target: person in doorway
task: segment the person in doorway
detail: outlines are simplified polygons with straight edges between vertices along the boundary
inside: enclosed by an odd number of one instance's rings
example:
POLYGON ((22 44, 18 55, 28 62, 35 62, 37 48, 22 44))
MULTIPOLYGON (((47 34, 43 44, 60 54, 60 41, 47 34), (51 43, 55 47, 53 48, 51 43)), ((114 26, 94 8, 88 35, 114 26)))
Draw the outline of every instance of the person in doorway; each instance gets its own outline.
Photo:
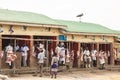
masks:
POLYGON ((109 50, 108 49, 107 54, 108 64, 110 64, 111 59, 111 55, 109 50))
POLYGON ((20 49, 19 45, 17 44, 16 43, 15 50, 17 53, 20 49))
POLYGON ((67 71, 71 72, 70 71, 70 52, 67 48, 66 57, 66 61, 65 59, 66 63, 65 63, 67 71))
POLYGON ((88 50, 88 46, 85 51, 84 49, 83 55, 84 53, 84 58, 85 66, 86 68, 90 68, 91 66, 91 60, 90 51, 88 50))
POLYGON ((95 67, 97 66, 97 51, 98 50, 94 49, 91 51, 92 59, 93 65, 92 63, 93 67, 95 67))
POLYGON ((58 68, 57 70, 58 66, 58 60, 57 55, 58 54, 54 53, 52 58, 51 65, 51 78, 53 78, 53 75, 55 79, 57 76, 57 72, 58 68))
POLYGON ((102 49, 99 54, 100 66, 100 70, 106 69, 105 68, 105 63, 106 55, 104 51, 102 49))
POLYGON ((63 44, 61 47, 61 50, 59 55, 60 65, 63 66, 65 65, 65 48, 63 44))
POLYGON ((73 67, 74 59, 74 50, 72 50, 70 55, 71 67, 73 67))
POLYGON ((25 44, 21 47, 22 59, 22 66, 26 67, 27 66, 28 54, 29 49, 27 45, 25 44))
POLYGON ((80 53, 81 55, 80 56, 81 66, 79 67, 84 68, 84 56, 83 52, 84 54, 83 49, 81 46, 80 53))
POLYGON ((36 43, 35 48, 34 50, 36 59, 38 58, 38 54, 40 53, 40 46, 41 45, 37 44, 36 43))
POLYGON ((117 52, 115 47, 113 50, 114 60, 115 66, 117 64, 116 59, 117 61, 117 52))
POLYGON ((41 49, 39 54, 38 55, 38 59, 39 69, 40 77, 42 77, 43 73, 43 67, 45 56, 45 54, 43 50, 41 49))
POLYGON ((22 45, 21 48, 21 66, 24 66, 24 45, 22 45))
POLYGON ((13 47, 10 43, 7 47, 6 45, 6 50, 5 51, 7 54, 6 59, 6 63, 8 63, 10 68, 12 68, 12 59, 13 51, 13 47))
POLYGON ((55 47, 55 52, 57 55, 59 61, 59 57, 61 49, 60 44, 57 44, 56 49, 55 47))

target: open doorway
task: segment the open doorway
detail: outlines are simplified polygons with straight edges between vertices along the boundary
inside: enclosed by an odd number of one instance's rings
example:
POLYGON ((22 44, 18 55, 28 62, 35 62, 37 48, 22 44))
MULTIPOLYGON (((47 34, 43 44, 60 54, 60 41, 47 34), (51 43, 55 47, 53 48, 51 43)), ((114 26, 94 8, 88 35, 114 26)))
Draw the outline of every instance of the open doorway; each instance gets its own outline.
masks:
MULTIPOLYGON (((30 36, 26 35, 22 36, 24 35, 2 35, 2 51, 3 49, 6 53, 6 51, 5 51, 7 46, 10 44, 13 48, 13 53, 17 53, 17 57, 16 61, 20 63, 20 65, 15 67, 21 67, 22 65, 22 58, 21 60, 22 56, 21 51, 21 46, 24 44, 26 44, 30 50, 30 40, 24 40, 26 39, 30 39, 30 36), (17 51, 16 49, 17 44, 18 45, 19 46, 17 51), (18 59, 19 59, 19 60, 18 61, 18 59)), ((30 51, 28 51, 27 59, 26 62, 27 66, 30 66, 30 51)), ((1 66, 8 68, 6 64, 5 65, 6 58, 6 54, 2 63, 4 64, 1 66)))
POLYGON ((109 43, 101 43, 103 44, 99 44, 99 51, 102 50, 106 53, 106 59, 107 57, 106 62, 109 66, 110 65, 112 60, 111 61, 112 57, 112 51, 111 44, 109 43))
POLYGON ((45 65, 45 66, 50 65, 52 57, 51 53, 52 55, 52 50, 54 52, 55 51, 57 40, 56 42, 57 37, 55 36, 33 36, 34 41, 33 45, 34 43, 34 47, 35 46, 39 44, 43 44, 44 46, 45 51, 45 55, 47 58, 48 59, 45 65))

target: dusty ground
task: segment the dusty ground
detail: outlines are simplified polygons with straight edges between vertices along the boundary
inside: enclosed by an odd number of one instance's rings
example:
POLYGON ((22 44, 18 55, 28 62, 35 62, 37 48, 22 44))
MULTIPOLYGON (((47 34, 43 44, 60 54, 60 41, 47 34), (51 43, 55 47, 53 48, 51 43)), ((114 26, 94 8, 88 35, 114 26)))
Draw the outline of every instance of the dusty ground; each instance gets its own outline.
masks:
MULTIPOLYGON (((116 71, 110 71, 102 70, 98 70, 94 72, 90 71, 80 71, 66 72, 59 72, 57 78, 57 79, 52 78, 54 79, 53 80, 120 80, 120 72, 116 71)), ((10 77, 9 76, 10 80, 52 80, 49 75, 48 74, 44 74, 44 76, 43 77, 39 77, 39 75, 37 76, 32 76, 32 74, 19 74, 21 75, 17 75, 17 77, 10 77)))

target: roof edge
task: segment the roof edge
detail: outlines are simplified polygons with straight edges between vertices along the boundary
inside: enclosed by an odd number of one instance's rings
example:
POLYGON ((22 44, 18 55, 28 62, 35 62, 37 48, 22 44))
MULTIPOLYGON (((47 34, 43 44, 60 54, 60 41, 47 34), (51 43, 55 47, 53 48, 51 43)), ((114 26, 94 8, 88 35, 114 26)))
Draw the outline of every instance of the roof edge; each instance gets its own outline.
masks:
POLYGON ((78 35, 76 34, 81 35, 100 35, 111 36, 115 36, 115 34, 110 33, 112 34, 104 33, 91 33, 91 34, 87 32, 71 32, 64 30, 60 30, 62 33, 67 34, 74 34, 78 35))
POLYGON ((47 27, 60 28, 64 29, 68 27, 66 25, 62 25, 52 24, 41 24, 43 23, 39 24, 37 23, 33 23, 21 22, 9 21, 0 21, 0 24, 13 25, 20 25, 33 26, 37 27, 42 26, 43 27, 47 27))

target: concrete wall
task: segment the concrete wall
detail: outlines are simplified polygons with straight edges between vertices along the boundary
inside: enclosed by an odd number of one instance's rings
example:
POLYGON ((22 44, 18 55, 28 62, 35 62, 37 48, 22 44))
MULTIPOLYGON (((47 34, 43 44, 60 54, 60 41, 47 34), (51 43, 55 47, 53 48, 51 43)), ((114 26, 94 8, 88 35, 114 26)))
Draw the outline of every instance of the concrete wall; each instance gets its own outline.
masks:
POLYGON ((96 38, 93 38, 93 36, 91 35, 87 36, 83 35, 74 35, 68 34, 67 37, 67 41, 73 41, 84 42, 88 42, 86 43, 91 42, 99 42, 97 43, 101 42, 99 43, 104 42, 102 43, 107 42, 112 42, 110 43, 114 42, 114 38, 111 36, 104 36, 104 39, 102 39, 100 35, 96 35, 94 36, 96 38))
POLYGON ((38 27, 34 27, 33 25, 33 27, 29 26, 28 25, 26 30, 27 31, 23 30, 22 26, 13 26, 13 28, 11 28, 15 31, 11 34, 10 34, 9 29, 10 26, 8 25, 3 25, 2 27, 4 32, 2 33, 0 33, 1 34, 5 34, 9 35, 9 34, 12 35, 37 35, 50 36, 54 36, 59 35, 59 33, 58 29, 54 28, 51 28, 49 32, 49 28, 41 27, 43 26, 38 27))
MULTIPOLYGON (((37 35, 42 36, 57 36, 62 35, 64 34, 60 32, 58 28, 50 28, 50 29, 45 27, 39 26, 41 27, 34 27, 36 26, 30 27, 32 26, 27 26, 27 29, 25 30, 23 30, 22 26, 18 26, 16 25, 12 27, 14 28, 12 28, 14 32, 12 33, 9 32, 9 29, 10 25, 3 25, 2 27, 4 31, 3 33, 0 33, 0 35, 27 35, 31 36, 31 40, 32 39, 34 34, 36 37, 37 35)), ((95 35, 94 37, 91 35, 86 35, 88 36, 83 35, 79 35, 73 34, 75 35, 70 34, 66 34, 67 38, 67 41, 71 41, 78 42, 83 43, 81 42, 90 43, 94 43, 92 42, 99 43, 104 43, 108 42, 110 43, 114 43, 114 37, 110 36, 104 36, 104 40, 101 36, 102 35, 95 35)), ((35 63, 35 59, 31 57, 30 58, 30 62, 31 60, 30 65, 31 67, 35 67, 31 65, 33 64, 31 63, 35 63)), ((32 40, 30 43, 31 48, 30 46, 30 49, 32 49, 33 44, 32 40)), ((80 44, 78 44, 78 48, 80 48, 80 44)), ((3 44, 0 44, 0 49, 2 45, 3 44)), ((1 38, 0 41, 1 43, 1 38)), ((58 41, 58 38, 57 39, 58 41)))

